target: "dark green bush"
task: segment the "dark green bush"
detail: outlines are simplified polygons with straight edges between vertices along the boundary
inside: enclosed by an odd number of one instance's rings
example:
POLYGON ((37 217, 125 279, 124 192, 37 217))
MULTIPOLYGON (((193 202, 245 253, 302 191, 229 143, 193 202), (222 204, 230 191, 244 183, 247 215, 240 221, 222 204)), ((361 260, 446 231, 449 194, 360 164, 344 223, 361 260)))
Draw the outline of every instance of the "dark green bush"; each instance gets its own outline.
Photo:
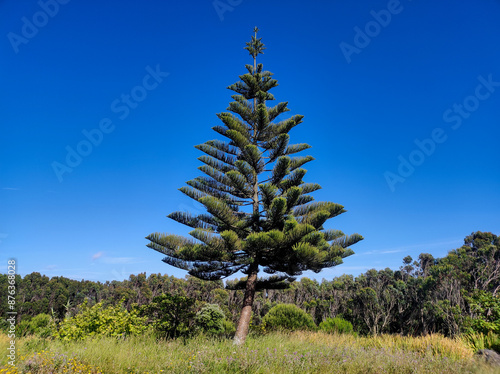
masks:
POLYGON ((219 305, 215 304, 206 304, 196 315, 195 320, 197 328, 204 332, 208 334, 215 335, 222 334, 225 328, 224 324, 225 316, 222 310, 219 305))
POLYGON ((46 338, 52 335, 56 332, 56 325, 52 317, 47 314, 41 313, 31 318, 26 318, 21 321, 17 327, 18 334, 19 336, 36 335, 43 338, 46 338))
POLYGON ((500 334, 500 296, 495 296, 488 292, 476 290, 470 297, 466 295, 465 299, 468 301, 471 311, 475 317, 472 318, 467 316, 465 325, 469 327, 467 332, 473 332, 482 333, 486 335, 491 332, 492 333, 498 335, 500 334))
POLYGON ((232 321, 225 319, 223 322, 223 328, 224 326, 223 335, 229 338, 233 337, 236 331, 236 329, 235 325, 232 321))
POLYGON ((294 304, 279 304, 270 309, 270 310, 264 317, 262 321, 265 330, 301 330, 316 329, 316 326, 311 316, 294 304))
POLYGON ((325 332, 330 333, 353 333, 353 326, 350 322, 343 319, 344 318, 336 317, 334 318, 328 318, 321 322, 319 326, 319 329, 325 332))
POLYGON ((157 336, 164 338, 175 338, 189 335, 191 331, 191 320, 195 313, 192 311, 195 300, 184 296, 166 294, 162 294, 154 297, 151 303, 141 306, 140 311, 141 315, 146 316, 150 325, 152 325, 157 336))

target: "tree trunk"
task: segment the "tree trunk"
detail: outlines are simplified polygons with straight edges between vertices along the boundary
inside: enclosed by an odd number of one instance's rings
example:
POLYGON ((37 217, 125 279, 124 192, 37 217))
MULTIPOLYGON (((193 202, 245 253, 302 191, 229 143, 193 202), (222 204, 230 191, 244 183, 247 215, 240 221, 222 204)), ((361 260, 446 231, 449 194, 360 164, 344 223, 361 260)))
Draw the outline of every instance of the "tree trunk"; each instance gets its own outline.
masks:
POLYGON ((256 290, 256 285, 258 269, 258 265, 254 266, 253 263, 250 267, 251 272, 248 276, 243 302, 242 310, 234 339, 234 345, 243 345, 245 341, 248 334, 249 326, 250 321, 252 312, 252 307, 256 290))
MULTIPOLYGON (((249 331, 249 327, 256 288, 258 268, 258 262, 256 261, 250 265, 249 270, 243 302, 242 310, 235 335, 234 340, 234 344, 239 346, 244 344, 249 331)), ((253 185, 253 193, 252 202, 254 215, 259 215, 258 184, 258 177, 256 173, 253 185)), ((253 144, 257 145, 257 129, 254 123, 253 134, 253 144)), ((256 75, 256 54, 253 56, 254 68, 252 75, 256 75)), ((253 106, 252 111, 254 115, 256 111, 256 99, 254 96, 253 101, 253 106)), ((255 29, 255 38, 258 32, 255 29)))

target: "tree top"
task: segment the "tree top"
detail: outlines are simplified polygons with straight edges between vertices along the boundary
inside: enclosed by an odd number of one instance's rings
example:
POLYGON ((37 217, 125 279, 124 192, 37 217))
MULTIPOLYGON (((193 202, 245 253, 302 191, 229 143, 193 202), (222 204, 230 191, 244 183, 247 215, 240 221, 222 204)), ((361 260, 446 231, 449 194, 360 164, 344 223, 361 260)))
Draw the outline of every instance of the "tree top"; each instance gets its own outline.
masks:
POLYGON ((244 49, 248 50, 250 55, 251 55, 255 60, 258 54, 263 54, 263 50, 266 49, 264 45, 261 41, 262 38, 257 38, 257 32, 260 30, 256 27, 254 27, 254 36, 252 36, 252 38, 250 42, 246 42, 246 46, 244 49))

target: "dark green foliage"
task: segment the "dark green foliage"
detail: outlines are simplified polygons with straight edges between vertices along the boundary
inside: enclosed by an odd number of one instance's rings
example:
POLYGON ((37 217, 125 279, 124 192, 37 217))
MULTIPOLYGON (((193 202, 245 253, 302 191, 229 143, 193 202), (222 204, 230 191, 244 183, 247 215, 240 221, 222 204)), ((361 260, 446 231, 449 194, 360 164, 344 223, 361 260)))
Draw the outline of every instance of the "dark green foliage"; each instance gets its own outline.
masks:
POLYGON ((216 304, 206 304, 201 310, 196 313, 195 320, 196 326, 203 332, 211 335, 215 335, 222 334, 227 326, 230 329, 229 325, 224 326, 225 315, 221 308, 216 304))
POLYGON ((500 335, 500 295, 495 296, 485 291, 475 291, 471 297, 465 297, 469 305, 470 311, 472 316, 468 318, 468 322, 472 331, 488 334, 489 332, 500 335))
POLYGON ((222 331, 223 336, 230 338, 232 338, 234 335, 236 331, 236 328, 234 323, 230 320, 224 319, 223 322, 223 333, 222 331))
POLYGON ((262 321, 266 330, 314 330, 316 326, 311 316, 295 305, 291 304, 279 304, 272 308, 264 317, 262 321))
POLYGON ((18 336, 36 335, 45 338, 52 336, 56 331, 56 325, 53 319, 49 314, 41 313, 32 318, 28 316, 22 320, 19 324, 16 329, 18 336))
POLYGON ((330 333, 353 333, 353 325, 348 321, 344 319, 339 317, 334 318, 328 318, 321 322, 319 326, 318 325, 319 329, 325 332, 330 333))
MULTIPOLYGON (((290 144, 290 131, 302 122, 303 116, 295 115, 277 122, 279 116, 289 111, 286 101, 269 107, 268 103, 275 98, 269 91, 278 85, 271 72, 263 70, 263 65, 255 62, 256 57, 266 48, 256 34, 246 48, 254 60, 254 65, 246 65, 247 72, 239 76, 240 81, 228 87, 234 94, 226 112, 218 113, 217 117, 222 123, 212 128, 224 139, 211 140, 195 147, 206 154, 198 159, 204 164, 198 168, 204 175, 187 182, 188 186, 179 190, 203 205, 208 213, 195 216, 184 212, 172 212, 168 217, 194 229, 190 233, 191 239, 172 234, 154 233, 148 236, 149 247, 165 255, 164 262, 185 270, 190 274, 205 280, 219 280, 240 271, 249 275, 262 271, 273 276, 266 278, 258 279, 256 289, 281 289, 287 287, 294 277, 306 270, 320 271, 324 268, 342 264, 342 259, 354 253, 348 248, 363 238, 357 234, 348 236, 337 230, 334 238, 322 227, 327 220, 345 212, 341 205, 328 202, 312 203, 313 197, 308 194, 318 189, 320 185, 304 183, 306 171, 303 166, 315 158, 311 156, 293 156, 298 153, 311 147, 306 144, 290 144)), ((245 280, 234 288, 239 289, 247 287, 245 280)))
POLYGON ((191 321, 194 316, 193 308, 194 300, 187 297, 167 294, 163 294, 154 298, 151 303, 142 306, 140 310, 142 316, 147 316, 149 322, 153 327, 159 337, 174 338, 190 334, 190 329, 191 321))
POLYGON ((392 317, 396 311, 398 300, 400 300, 401 292, 398 288, 399 285, 395 279, 393 270, 387 268, 378 272, 373 269, 361 275, 356 279, 357 283, 357 289, 353 294, 353 298, 351 304, 353 311, 357 318, 355 321, 357 326, 364 332, 368 332, 374 335, 390 331, 390 324, 393 320, 392 317))
POLYGON ((500 268, 498 264, 500 261, 500 237, 491 233, 479 232, 475 232, 465 238, 463 246, 450 252, 447 257, 437 263, 445 271, 446 266, 453 268, 454 274, 460 281, 463 288, 469 291, 476 290, 488 291, 496 295, 500 289, 500 268))

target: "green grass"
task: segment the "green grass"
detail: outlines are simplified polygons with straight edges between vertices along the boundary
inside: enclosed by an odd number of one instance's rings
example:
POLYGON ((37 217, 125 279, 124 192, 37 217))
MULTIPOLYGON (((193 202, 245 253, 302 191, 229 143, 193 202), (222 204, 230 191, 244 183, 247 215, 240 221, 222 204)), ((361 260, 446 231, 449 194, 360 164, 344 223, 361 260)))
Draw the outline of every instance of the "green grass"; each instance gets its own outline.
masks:
MULTIPOLYGON (((313 332, 277 333, 249 337, 244 347, 235 347, 230 340, 216 340, 203 337, 172 341, 156 341, 151 335, 122 340, 104 338, 75 342, 29 338, 19 339, 17 343, 19 353, 17 370, 8 369, 6 359, 2 357, 0 374, 10 373, 134 373, 310 373, 454 373, 496 373, 493 369, 475 359, 471 348, 459 340, 448 339, 438 335, 416 338, 409 338, 396 336, 360 337, 313 332)), ((0 349, 6 352, 7 338, 0 335, 0 349)))
POLYGON ((487 334, 479 333, 472 333, 464 334, 461 338, 462 342, 469 347, 475 351, 483 349, 490 349, 495 351, 500 352, 500 335, 495 334, 491 332, 487 334))

